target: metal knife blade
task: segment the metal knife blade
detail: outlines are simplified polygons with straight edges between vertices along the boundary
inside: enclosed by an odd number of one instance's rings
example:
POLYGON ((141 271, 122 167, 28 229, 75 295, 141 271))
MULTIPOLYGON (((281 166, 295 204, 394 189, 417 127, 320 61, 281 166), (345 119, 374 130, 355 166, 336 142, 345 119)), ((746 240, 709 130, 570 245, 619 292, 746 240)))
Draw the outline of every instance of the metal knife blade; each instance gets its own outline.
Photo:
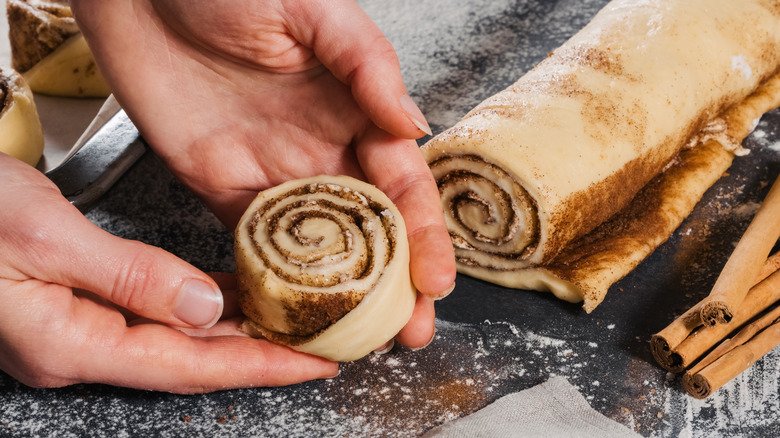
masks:
POLYGON ((145 153, 147 146, 137 130, 124 111, 120 109, 79 148, 64 161, 46 174, 59 188, 64 196, 82 212, 86 212, 98 198, 102 195, 145 153))

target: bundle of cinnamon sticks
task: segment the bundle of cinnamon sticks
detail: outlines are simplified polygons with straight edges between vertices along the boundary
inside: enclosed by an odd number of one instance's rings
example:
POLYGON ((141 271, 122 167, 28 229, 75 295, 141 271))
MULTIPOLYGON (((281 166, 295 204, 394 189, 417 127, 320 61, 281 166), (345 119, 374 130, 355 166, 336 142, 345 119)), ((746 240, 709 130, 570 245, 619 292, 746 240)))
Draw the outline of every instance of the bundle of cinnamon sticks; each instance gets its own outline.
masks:
POLYGON ((676 373, 684 372, 683 387, 687 393, 697 398, 705 398, 745 370, 780 343, 780 252, 768 256, 780 236, 780 177, 778 177, 720 274, 710 294, 652 337, 650 343, 654 358, 664 369, 676 373))

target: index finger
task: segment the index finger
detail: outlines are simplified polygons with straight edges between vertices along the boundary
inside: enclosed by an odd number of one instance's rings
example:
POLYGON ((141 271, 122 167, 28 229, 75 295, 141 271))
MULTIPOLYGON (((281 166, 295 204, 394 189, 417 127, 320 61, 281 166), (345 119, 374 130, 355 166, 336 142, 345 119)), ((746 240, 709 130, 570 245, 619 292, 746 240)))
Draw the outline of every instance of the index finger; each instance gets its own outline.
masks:
POLYGON ((419 291, 432 298, 440 298, 447 295, 454 287, 456 273, 454 252, 444 219, 437 186, 428 166, 415 142, 395 137, 376 127, 371 127, 356 143, 356 154, 367 179, 385 193, 396 205, 403 216, 406 225, 410 248, 412 280, 419 291))

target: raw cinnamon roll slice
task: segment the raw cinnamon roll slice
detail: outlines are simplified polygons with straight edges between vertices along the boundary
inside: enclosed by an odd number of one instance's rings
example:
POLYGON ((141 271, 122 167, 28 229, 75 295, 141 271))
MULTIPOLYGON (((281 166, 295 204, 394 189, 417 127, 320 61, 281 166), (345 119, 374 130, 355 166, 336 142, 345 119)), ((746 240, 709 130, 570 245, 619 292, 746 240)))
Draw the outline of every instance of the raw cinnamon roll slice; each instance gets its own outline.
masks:
POLYGON ((260 193, 243 215, 235 232, 236 265, 242 311, 247 317, 241 328, 252 336, 262 337, 297 350, 339 361, 357 360, 391 340, 411 317, 417 295, 409 275, 409 252, 404 222, 398 210, 386 196, 374 186, 349 177, 321 176, 288 182, 260 193))
POLYGON ((731 0, 672 0, 661 2, 638 2, 634 0, 613 0, 583 29, 511 86, 479 104, 454 126, 444 131, 423 146, 423 153, 436 177, 460 272, 508 287, 552 291, 561 299, 584 302, 589 312, 602 300, 611 284, 623 277, 667 237, 729 165, 733 156, 744 152, 739 144, 747 133, 728 139, 717 132, 728 132, 740 123, 723 119, 723 115, 766 87, 780 71, 780 10, 773 1, 745 0, 737 8, 731 0))
POLYGON ((44 144, 42 129, 31 91, 21 76, 13 70, 0 70, 0 151, 15 157, 32 165, 36 165, 42 155, 44 144))
POLYGON ((33 91, 45 94, 72 97, 108 97, 110 90, 98 68, 82 34, 79 30, 66 0, 7 0, 7 13, 10 29, 9 34, 13 67, 24 76, 33 91))

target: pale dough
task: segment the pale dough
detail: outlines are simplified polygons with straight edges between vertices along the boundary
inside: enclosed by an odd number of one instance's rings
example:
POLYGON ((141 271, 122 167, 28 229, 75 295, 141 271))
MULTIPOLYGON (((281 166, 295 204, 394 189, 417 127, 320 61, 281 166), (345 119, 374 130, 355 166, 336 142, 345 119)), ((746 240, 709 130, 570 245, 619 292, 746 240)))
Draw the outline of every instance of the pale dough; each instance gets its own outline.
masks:
POLYGON ((106 97, 111 93, 110 89, 98 68, 82 34, 79 33, 68 39, 52 53, 48 55, 23 75, 35 92, 51 95, 75 97, 106 97))

